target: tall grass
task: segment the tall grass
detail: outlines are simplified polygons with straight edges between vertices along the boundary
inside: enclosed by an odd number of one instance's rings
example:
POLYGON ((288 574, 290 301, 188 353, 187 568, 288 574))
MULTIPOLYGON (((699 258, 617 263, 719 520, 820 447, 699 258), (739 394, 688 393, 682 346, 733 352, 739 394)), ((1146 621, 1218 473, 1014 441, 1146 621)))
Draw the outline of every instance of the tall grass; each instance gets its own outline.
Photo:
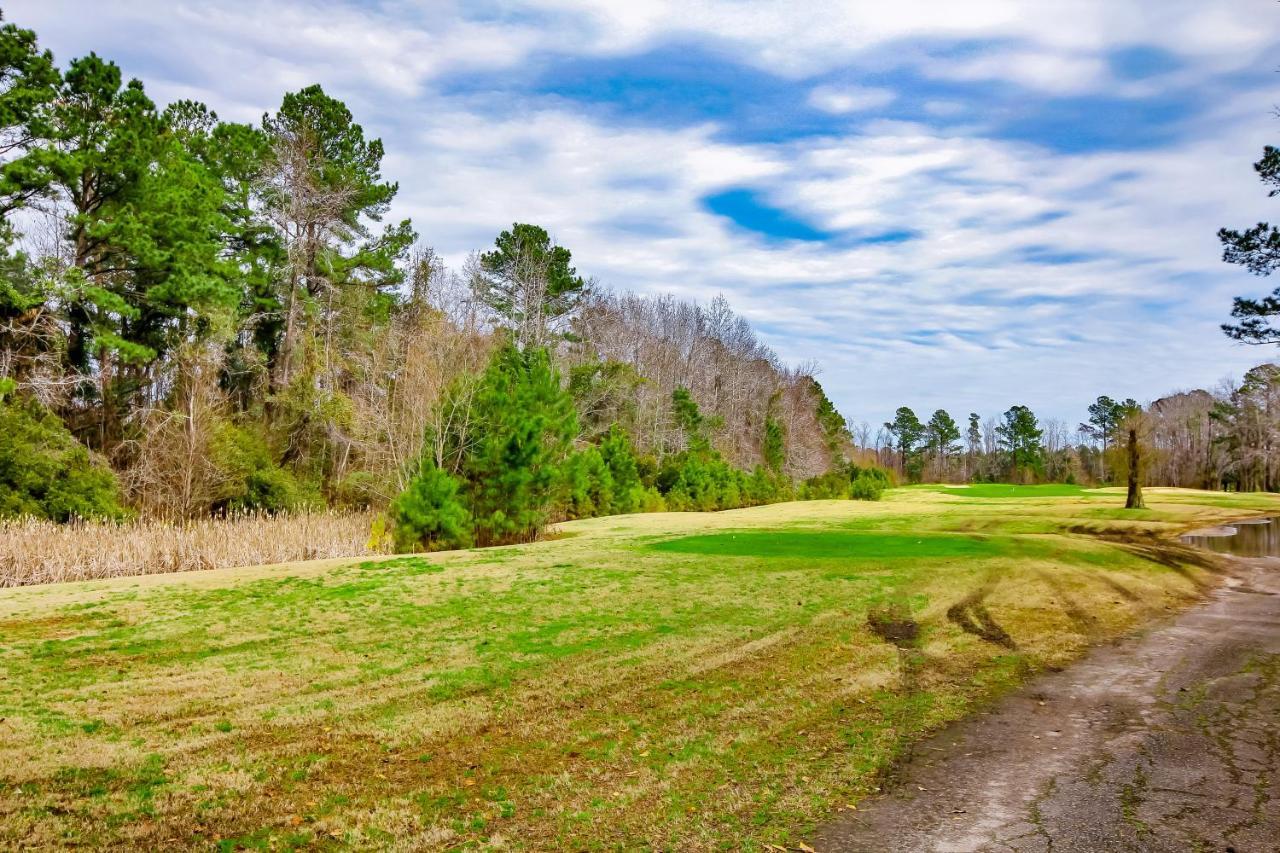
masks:
POLYGON ((0 520, 0 587, 7 587, 146 574, 178 572, 368 554, 374 512, 321 512, 284 515, 249 514, 182 522, 143 520, 121 523, 83 523, 61 524, 32 518, 0 520))

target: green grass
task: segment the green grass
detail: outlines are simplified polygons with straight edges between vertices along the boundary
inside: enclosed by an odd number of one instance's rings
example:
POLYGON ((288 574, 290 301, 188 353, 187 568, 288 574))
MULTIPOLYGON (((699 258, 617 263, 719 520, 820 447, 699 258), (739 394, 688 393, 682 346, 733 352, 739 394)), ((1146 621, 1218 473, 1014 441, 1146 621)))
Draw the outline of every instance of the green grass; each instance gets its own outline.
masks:
POLYGON ((877 563, 906 560, 979 558, 1000 555, 1008 551, 1009 541, 969 535, 945 534, 886 534, 869 532, 789 530, 769 531, 744 530, 733 532, 682 537, 657 543, 649 547, 660 552, 765 558, 790 558, 820 560, 837 559, 854 563, 877 563))
POLYGON ((965 487, 943 488, 943 493, 960 497, 986 499, 1025 499, 1067 497, 1083 497, 1092 493, 1077 485, 1068 484, 1015 485, 1005 484, 974 484, 965 487))
POLYGON ((973 710, 1045 666, 1063 666, 1088 647, 1197 596, 1209 575, 1173 543, 1150 552, 1150 537, 1257 511, 1277 511, 1276 498, 1151 490, 1148 511, 1129 515, 1115 508, 1117 494, 1025 495, 1039 500, 956 500, 949 491, 902 488, 880 503, 828 501, 720 513, 634 516, 571 523, 567 539, 485 551, 145 577, 0 591, 0 846, 280 849, 317 846, 451 848, 504 845, 518 849, 752 849, 794 842, 839 803, 857 801, 912 740, 973 710), (879 613, 915 623, 912 655, 904 656, 867 625, 879 613), (968 633, 958 612, 980 605, 1014 641, 1011 647, 968 633))

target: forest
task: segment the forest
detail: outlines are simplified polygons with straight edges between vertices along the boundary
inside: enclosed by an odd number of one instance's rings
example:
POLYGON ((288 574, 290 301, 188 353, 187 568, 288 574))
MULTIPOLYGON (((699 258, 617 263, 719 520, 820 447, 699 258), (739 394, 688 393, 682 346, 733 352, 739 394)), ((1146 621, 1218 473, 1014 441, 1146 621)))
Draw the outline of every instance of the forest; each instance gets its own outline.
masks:
POLYGON ((451 270, 407 221, 386 221, 400 186, 383 172, 384 145, 368 136, 347 107, 316 84, 288 94, 257 124, 227 122, 194 100, 159 106, 113 62, 91 53, 60 66, 31 31, 7 22, 0 33, 0 517, 46 523, 98 521, 182 525, 217 518, 358 514, 370 550, 426 550, 532 541, 558 520, 633 512, 729 509, 795 499, 876 498, 894 482, 1113 483, 1128 474, 1116 438, 1125 424, 1142 423, 1144 482, 1215 489, 1275 490, 1280 472, 1271 448, 1280 425, 1277 368, 1265 364, 1221 388, 1177 393, 1146 406, 1100 396, 1080 425, 1040 420, 1026 405, 958 422, 943 409, 922 420, 907 406, 879 428, 846 420, 823 390, 816 365, 784 365, 722 295, 707 304, 612 290, 576 269, 571 250, 537 224, 516 222, 451 270))

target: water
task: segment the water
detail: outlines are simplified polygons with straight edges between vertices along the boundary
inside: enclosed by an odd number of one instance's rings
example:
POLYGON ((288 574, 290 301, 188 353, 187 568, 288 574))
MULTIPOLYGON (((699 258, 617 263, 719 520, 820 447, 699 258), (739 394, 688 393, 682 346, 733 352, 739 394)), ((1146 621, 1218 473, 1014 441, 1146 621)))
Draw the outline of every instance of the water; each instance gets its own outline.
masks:
POLYGON ((1248 557, 1280 556, 1280 517, 1233 522, 1216 529, 1221 531, 1221 535, 1189 535, 1182 537, 1182 541, 1216 552, 1248 557))

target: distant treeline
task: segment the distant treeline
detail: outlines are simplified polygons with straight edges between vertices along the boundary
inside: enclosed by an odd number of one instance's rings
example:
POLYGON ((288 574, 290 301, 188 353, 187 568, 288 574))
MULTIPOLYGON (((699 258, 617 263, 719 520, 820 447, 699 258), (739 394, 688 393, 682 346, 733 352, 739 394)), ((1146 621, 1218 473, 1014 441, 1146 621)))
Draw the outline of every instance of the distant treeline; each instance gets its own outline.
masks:
POLYGON ((555 519, 644 510, 720 509, 797 497, 877 497, 889 478, 854 448, 845 424, 810 371, 785 367, 721 298, 709 305, 605 292, 576 272, 570 251, 537 225, 515 224, 457 271, 448 271, 407 221, 383 223, 399 187, 382 173, 383 145, 367 136, 345 105, 314 85, 290 94, 257 125, 226 122, 193 100, 159 107, 112 62, 91 54, 59 67, 30 31, 8 23, 0 33, 0 514, 62 519, 135 515, 186 520, 230 511, 279 512, 326 507, 387 510, 376 534, 410 548, 526 541, 555 519))
POLYGON ((1131 399, 1119 401, 1103 395, 1089 406, 1087 419, 1074 426, 1055 420, 1040 421, 1028 407, 1015 405, 995 419, 970 413, 962 427, 943 409, 922 422, 910 408, 903 407, 873 435, 867 424, 852 429, 861 445, 874 448, 876 461, 910 482, 1064 482, 1097 485, 1123 482, 1128 476, 1127 432, 1134 429, 1141 445, 1140 478, 1143 484, 1237 491, 1280 491, 1280 366, 1269 363, 1250 369, 1240 382, 1228 381, 1214 391, 1200 389, 1172 394, 1143 407, 1131 399))

